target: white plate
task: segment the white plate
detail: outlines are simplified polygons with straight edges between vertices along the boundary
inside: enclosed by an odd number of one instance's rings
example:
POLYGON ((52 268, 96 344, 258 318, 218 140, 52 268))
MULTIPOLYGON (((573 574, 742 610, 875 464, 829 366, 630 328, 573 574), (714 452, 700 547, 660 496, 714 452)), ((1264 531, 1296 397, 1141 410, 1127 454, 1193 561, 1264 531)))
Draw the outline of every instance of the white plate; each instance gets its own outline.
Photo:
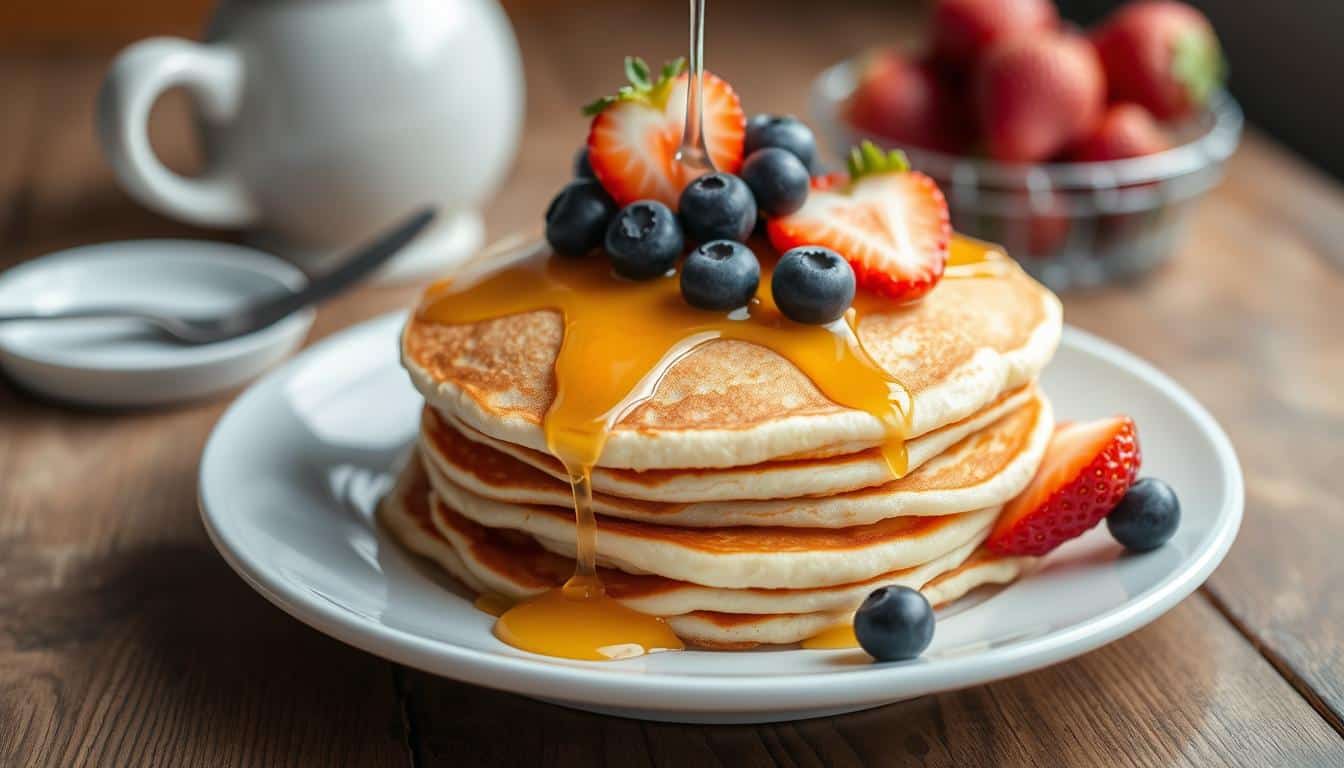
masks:
MULTIPOLYGON (((313 309, 297 313, 263 330, 223 342, 189 347, 166 340, 138 321, 80 320, 0 325, 0 363, 13 379, 31 390, 62 400, 98 405, 135 406, 190 400, 234 388, 279 362, 301 343, 313 321, 313 309)), ((72 249, 27 262, 0 275, 0 314, 38 310, 61 310, 87 306, 126 305, 184 314, 222 313, 279 290, 298 290, 308 283, 303 273, 292 265, 252 249, 224 243, 183 240, 146 240, 99 244, 72 249)))
POLYGON ((615 662, 575 662, 536 656, 504 645, 491 635, 492 617, 480 612, 429 565, 401 549, 370 518, 377 499, 391 484, 390 470, 415 432, 420 401, 397 362, 396 337, 404 316, 395 314, 352 328, 315 347, 252 387, 225 414, 207 445, 201 466, 200 493, 204 522, 218 549, 241 576, 274 603, 311 626, 367 651, 438 674, 598 712, 680 722, 761 722, 833 714, 1008 677, 1074 657, 1130 633, 1161 615, 1199 586, 1227 552, 1241 520, 1243 496, 1241 473, 1231 445, 1211 416, 1173 381, 1126 352, 1072 328, 1043 380, 1061 419, 1128 413, 1139 423, 1146 473, 1165 478, 1182 498, 1184 521, 1173 541, 1153 553, 1127 557, 1101 527, 1051 553, 1040 570, 1005 589, 981 591, 940 615, 933 644, 921 659, 906 663, 873 665, 858 651, 679 652, 615 662))

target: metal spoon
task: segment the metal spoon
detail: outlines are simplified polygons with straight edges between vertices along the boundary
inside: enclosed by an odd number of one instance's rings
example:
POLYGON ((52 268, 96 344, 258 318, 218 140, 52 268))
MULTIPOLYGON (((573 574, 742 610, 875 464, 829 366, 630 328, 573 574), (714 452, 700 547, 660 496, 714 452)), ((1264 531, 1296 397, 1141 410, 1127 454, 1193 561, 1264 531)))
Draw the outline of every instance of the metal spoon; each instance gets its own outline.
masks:
POLYGON ((263 329, 308 306, 337 295, 381 266, 423 230, 436 216, 435 208, 425 208, 412 215, 347 258, 339 266, 314 280, 298 292, 283 292, 256 300, 226 314, 210 317, 179 316, 136 307, 83 307, 66 310, 17 314, 0 314, 0 323, 79 319, 136 319, 154 327, 165 336, 180 343, 195 345, 224 341, 263 329))

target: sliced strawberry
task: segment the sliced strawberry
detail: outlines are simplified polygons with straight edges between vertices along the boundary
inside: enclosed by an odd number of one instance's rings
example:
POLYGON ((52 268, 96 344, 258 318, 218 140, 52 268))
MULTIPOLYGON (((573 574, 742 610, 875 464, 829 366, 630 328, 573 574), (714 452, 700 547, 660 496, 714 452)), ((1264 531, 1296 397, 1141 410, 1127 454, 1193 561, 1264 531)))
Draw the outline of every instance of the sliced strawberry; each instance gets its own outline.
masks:
POLYGON ((1117 505, 1135 479, 1141 463, 1141 455, 1134 423, 1129 417, 1118 416, 1095 421, 1063 424, 1056 429, 1035 477, 1021 494, 1006 504, 986 543, 991 550, 1008 555, 1044 555, 1065 541, 1077 537, 1093 527, 1117 505))
MULTIPOLYGON (((657 199, 675 210, 681 190, 697 175, 686 171, 674 157, 682 138, 689 81, 681 59, 665 64, 658 80, 652 83, 647 65, 638 58, 626 58, 626 73, 631 84, 622 87, 616 96, 603 98, 586 107, 584 113, 594 115, 587 141, 590 163, 597 179, 618 204, 623 206, 639 199, 657 199)), ((742 164, 746 121, 737 95, 728 83, 706 71, 702 81, 702 115, 704 138, 712 162, 717 170, 736 174, 742 164)))
POLYGON ((901 152, 884 153, 867 141, 851 153, 849 180, 841 185, 833 175, 815 180, 805 206, 791 215, 767 221, 767 231, 772 245, 781 252, 804 245, 823 245, 841 254, 853 266, 859 286, 900 301, 922 298, 940 280, 947 261, 951 231, 948 209, 943 194, 929 177, 909 170, 901 152))
POLYGON ((842 188, 848 184, 850 179, 848 173, 841 171, 834 171, 824 174, 812 177, 810 184, 811 191, 829 191, 833 189, 842 188))

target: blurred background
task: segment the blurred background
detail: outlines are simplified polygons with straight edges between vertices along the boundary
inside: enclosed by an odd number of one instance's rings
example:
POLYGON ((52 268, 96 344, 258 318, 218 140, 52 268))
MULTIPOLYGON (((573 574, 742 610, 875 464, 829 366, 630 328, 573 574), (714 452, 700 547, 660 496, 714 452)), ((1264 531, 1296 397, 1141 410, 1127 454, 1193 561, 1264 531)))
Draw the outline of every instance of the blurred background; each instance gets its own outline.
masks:
MULTIPOLYGON (((1230 59, 1230 89, 1243 106, 1250 121, 1334 176, 1344 178, 1344 146, 1337 138, 1337 126, 1344 113, 1338 94, 1344 91, 1343 3, 1336 0, 1189 0, 1212 20, 1230 59)), ((107 0, 7 0, 0 4, 0 53, 110 52, 141 37, 163 33, 197 38, 214 3, 210 0, 136 0, 130 3, 107 0)), ((791 21, 798 35, 806 34, 808 16, 837 12, 869 11, 877 29, 854 29, 854 40, 870 46, 884 36, 913 35, 928 4, 922 0, 774 0, 767 4, 746 0, 710 1, 710 20, 734 14, 734 7, 765 7, 791 21), (890 24, 893 19, 907 20, 907 28, 890 24)), ((516 24, 537 16, 552 20, 568 34, 593 26, 591 21, 614 9, 614 18, 638 22, 641 7, 673 6, 675 13, 657 13, 657 18, 678 21, 663 39, 679 43, 685 4, 676 0, 505 0, 502 5, 516 24), (573 27, 562 23, 565 18, 573 19, 573 27)), ((1078 24, 1091 24, 1118 4, 1120 0, 1058 0, 1062 16, 1078 24)), ((806 40, 776 40, 781 56, 806 40)), ((530 52, 524 40, 524 58, 530 52)))

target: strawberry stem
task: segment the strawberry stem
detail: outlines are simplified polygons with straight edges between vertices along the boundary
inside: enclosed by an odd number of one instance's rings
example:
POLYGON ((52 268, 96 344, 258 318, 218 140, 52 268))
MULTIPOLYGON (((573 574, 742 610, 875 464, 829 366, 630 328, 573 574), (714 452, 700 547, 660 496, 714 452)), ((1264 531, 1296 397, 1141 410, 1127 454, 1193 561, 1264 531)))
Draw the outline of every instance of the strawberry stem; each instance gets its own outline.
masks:
POLYGON ((584 115, 591 116, 599 114, 611 105, 624 101, 633 101, 640 102, 659 109, 663 108, 673 83, 685 70, 686 62, 684 58, 673 59, 665 63, 659 73, 657 82, 651 80, 651 71, 646 62, 640 57, 629 56, 624 59, 624 73, 629 84, 621 86, 615 95, 602 97, 586 105, 582 110, 584 115))
POLYGON ((851 148, 847 161, 848 170, 851 184, 864 176, 888 173, 899 173, 908 171, 910 167, 908 159, 902 150, 884 150, 868 140, 864 140, 859 146, 851 148))

